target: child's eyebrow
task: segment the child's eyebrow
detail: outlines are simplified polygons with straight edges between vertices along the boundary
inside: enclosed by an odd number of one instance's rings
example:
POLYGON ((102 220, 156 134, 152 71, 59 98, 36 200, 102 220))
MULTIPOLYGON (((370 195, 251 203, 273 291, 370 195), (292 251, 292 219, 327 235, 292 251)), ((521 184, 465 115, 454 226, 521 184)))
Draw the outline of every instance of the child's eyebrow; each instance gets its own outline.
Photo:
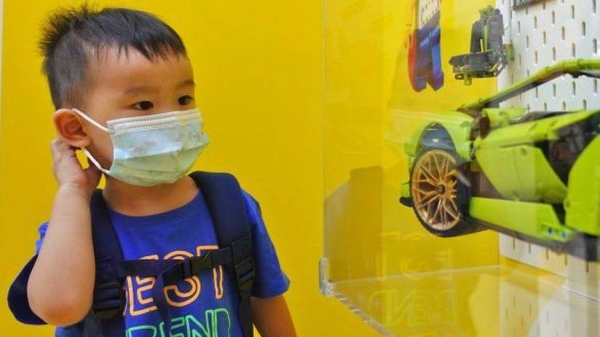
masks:
MULTIPOLYGON (((123 90, 123 95, 133 95, 141 93, 147 93, 158 90, 157 89, 157 88, 153 86, 145 85, 134 85, 123 90)), ((180 89, 188 86, 195 87, 195 83, 193 79, 186 79, 176 86, 176 89, 180 89)))
POLYGON ((125 95, 133 95, 141 93, 146 93, 151 92, 156 90, 156 88, 148 85, 135 85, 137 86, 132 86, 125 89, 121 92, 125 95))
POLYGON ((181 88, 185 87, 190 86, 194 87, 195 85, 195 84, 194 80, 190 78, 183 81, 177 86, 178 89, 181 88))

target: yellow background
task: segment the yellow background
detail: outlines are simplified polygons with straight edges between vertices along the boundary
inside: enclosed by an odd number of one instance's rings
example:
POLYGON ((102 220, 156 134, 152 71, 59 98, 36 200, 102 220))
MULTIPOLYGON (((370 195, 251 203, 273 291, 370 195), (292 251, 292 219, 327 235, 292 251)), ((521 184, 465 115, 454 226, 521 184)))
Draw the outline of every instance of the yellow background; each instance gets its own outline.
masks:
MULTIPOLYGON (((323 145, 322 140, 322 1, 203 1, 185 0, 155 1, 139 0, 134 1, 96 1, 102 5, 130 6, 156 13, 172 25, 184 39, 194 66, 199 104, 204 112, 207 130, 212 142, 200 159, 197 169, 232 171, 261 203, 268 228, 277 248, 282 265, 293 282, 287 298, 300 336, 367 336, 376 334, 338 301, 324 298, 318 291, 318 261, 322 254, 323 145)), ((2 273, 0 296, 4 299, 10 282, 33 252, 37 226, 48 217, 55 186, 51 170, 49 143, 54 134, 50 120, 53 111, 45 81, 40 71, 41 61, 36 45, 43 16, 58 5, 76 4, 80 1, 4 0, 0 150, 0 249, 2 273)), ((5 304, 0 306, 0 335, 5 336, 51 336, 49 327, 27 327, 14 321, 5 304)))

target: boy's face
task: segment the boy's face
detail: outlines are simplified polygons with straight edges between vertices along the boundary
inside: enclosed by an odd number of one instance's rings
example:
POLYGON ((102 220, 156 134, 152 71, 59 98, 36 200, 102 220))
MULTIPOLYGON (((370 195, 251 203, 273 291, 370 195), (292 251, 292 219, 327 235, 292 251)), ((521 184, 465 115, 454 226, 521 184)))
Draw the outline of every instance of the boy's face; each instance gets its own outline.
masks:
MULTIPOLYGON (((172 54, 166 59, 158 57, 151 61, 146 58, 139 52, 132 48, 125 52, 118 53, 116 48, 110 48, 100 53, 97 59, 94 56, 88 67, 88 89, 85 94, 81 106, 77 107, 103 126, 110 120, 126 117, 131 117, 148 115, 178 110, 187 110, 195 107, 193 74, 191 64, 186 56, 172 54)), ((102 167, 109 168, 112 162, 112 143, 108 134, 84 121, 84 128, 91 140, 88 149, 100 163, 102 167)))

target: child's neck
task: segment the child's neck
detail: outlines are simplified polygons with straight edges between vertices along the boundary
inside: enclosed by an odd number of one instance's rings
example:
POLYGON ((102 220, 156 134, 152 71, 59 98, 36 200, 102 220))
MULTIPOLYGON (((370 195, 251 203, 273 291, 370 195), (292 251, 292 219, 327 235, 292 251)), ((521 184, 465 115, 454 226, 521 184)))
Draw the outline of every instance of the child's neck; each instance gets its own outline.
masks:
POLYGON ((198 194, 198 189, 194 181, 190 177, 186 176, 172 184, 165 184, 149 187, 142 187, 134 186, 124 183, 113 178, 107 177, 103 195, 109 208, 122 214, 133 216, 143 216, 163 213, 180 207, 190 202, 198 194))

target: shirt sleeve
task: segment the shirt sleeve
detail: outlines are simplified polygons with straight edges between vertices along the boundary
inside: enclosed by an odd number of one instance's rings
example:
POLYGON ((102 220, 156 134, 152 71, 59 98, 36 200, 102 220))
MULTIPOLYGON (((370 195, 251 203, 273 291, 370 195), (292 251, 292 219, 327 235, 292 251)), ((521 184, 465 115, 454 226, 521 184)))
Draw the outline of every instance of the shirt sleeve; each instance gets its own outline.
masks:
POLYGON ((253 285, 252 296, 263 298, 268 298, 280 295, 286 292, 290 286, 290 282, 288 278, 282 270, 277 256, 275 248, 267 232, 258 204, 253 197, 244 191, 244 197, 248 215, 252 239, 253 253, 256 274, 253 285))
POLYGON ((44 222, 38 229, 39 235, 40 235, 35 244, 36 246, 36 250, 35 255, 39 254, 43 241, 44 240, 48 225, 48 222, 44 222))
POLYGON ((14 280, 9 289, 7 299, 8 305, 15 318, 19 321, 26 324, 33 324, 38 325, 46 323, 31 310, 29 303, 27 292, 27 286, 30 275, 37 259, 37 255, 41 247, 42 242, 46 232, 47 226, 46 222, 39 227, 40 238, 36 242, 36 253, 22 269, 14 280))

